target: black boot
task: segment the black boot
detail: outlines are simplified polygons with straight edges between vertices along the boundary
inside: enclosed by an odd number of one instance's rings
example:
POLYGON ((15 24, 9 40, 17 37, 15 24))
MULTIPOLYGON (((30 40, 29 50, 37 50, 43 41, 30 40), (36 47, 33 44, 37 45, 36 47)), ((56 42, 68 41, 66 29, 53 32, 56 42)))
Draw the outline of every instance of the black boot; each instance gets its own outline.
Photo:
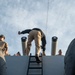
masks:
POLYGON ((35 59, 36 57, 36 62, 39 64, 41 62, 39 57, 36 53, 35 59))

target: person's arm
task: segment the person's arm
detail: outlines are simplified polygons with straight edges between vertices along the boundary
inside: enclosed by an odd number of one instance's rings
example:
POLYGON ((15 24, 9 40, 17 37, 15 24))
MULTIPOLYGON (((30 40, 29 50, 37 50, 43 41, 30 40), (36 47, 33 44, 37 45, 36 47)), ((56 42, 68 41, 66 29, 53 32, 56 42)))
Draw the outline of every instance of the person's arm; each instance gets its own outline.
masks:
POLYGON ((8 50, 8 45, 9 44, 5 43, 5 55, 9 55, 8 50))
POLYGON ((30 32, 31 30, 32 29, 27 29, 25 30, 21 32, 22 31, 18 31, 19 36, 21 34, 25 34, 30 32))
POLYGON ((41 40, 42 42, 42 48, 44 52, 46 48, 46 37, 44 35, 41 40))

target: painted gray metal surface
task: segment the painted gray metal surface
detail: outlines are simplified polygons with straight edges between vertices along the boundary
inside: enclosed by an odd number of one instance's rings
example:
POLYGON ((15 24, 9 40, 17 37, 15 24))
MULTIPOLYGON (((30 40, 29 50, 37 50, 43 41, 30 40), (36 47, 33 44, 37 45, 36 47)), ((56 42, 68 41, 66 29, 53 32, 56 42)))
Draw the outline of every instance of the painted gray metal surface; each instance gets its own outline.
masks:
POLYGON ((42 74, 47 75, 64 75, 64 56, 60 56, 59 55, 55 56, 49 56, 43 57, 43 71, 44 73, 42 74))
MULTIPOLYGON (((44 56, 43 59, 43 75, 64 75, 64 56, 44 56)), ((7 75, 26 75, 28 64, 28 58, 30 57, 26 56, 8 56, 6 57, 7 67, 7 75)))
POLYGON ((27 68, 28 64, 28 57, 26 56, 7 56, 6 58, 7 70, 7 75, 26 75, 27 68))

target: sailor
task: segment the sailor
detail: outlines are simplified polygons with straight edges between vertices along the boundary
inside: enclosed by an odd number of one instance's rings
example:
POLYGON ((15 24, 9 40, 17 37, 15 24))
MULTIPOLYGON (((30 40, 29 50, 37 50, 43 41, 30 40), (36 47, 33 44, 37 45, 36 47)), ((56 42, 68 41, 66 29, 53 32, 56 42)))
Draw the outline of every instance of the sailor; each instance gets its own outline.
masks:
POLYGON ((39 56, 41 48, 43 49, 43 55, 45 56, 46 43, 46 39, 45 35, 41 29, 37 28, 32 28, 34 29, 28 29, 21 31, 23 32, 18 31, 19 36, 20 34, 24 34, 28 33, 29 35, 28 36, 28 40, 27 45, 26 54, 29 55, 31 44, 32 41, 35 40, 36 52, 36 60, 39 61, 40 61, 39 58, 39 56), (41 40, 42 42, 42 47, 41 44, 41 40))
POLYGON ((6 64, 5 55, 7 55, 8 51, 8 46, 6 42, 3 40, 5 40, 5 36, 4 35, 0 35, 0 75, 6 75, 6 64))

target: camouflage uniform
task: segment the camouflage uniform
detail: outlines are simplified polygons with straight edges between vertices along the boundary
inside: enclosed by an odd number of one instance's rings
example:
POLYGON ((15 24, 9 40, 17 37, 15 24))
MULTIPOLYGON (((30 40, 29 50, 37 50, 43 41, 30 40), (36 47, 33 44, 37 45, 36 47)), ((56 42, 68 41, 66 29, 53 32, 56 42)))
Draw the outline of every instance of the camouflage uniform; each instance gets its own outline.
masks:
POLYGON ((6 42, 0 40, 0 75, 6 75, 6 65, 5 56, 4 58, 6 49, 8 47, 6 42))

